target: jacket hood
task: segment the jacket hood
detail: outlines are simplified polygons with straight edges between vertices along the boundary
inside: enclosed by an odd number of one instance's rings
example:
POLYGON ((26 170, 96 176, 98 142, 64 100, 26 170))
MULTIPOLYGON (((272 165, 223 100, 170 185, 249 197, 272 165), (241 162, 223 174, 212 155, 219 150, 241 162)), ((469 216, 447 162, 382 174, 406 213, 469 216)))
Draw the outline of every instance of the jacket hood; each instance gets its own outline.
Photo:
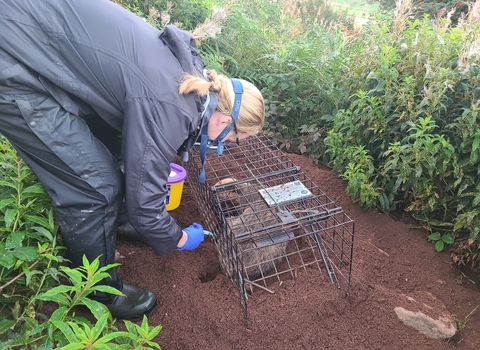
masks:
POLYGON ((173 25, 167 25, 161 32, 159 36, 170 49, 179 62, 184 71, 197 76, 203 76, 203 72, 205 65, 199 53, 199 51, 194 38, 190 33, 184 30, 180 29, 173 25))

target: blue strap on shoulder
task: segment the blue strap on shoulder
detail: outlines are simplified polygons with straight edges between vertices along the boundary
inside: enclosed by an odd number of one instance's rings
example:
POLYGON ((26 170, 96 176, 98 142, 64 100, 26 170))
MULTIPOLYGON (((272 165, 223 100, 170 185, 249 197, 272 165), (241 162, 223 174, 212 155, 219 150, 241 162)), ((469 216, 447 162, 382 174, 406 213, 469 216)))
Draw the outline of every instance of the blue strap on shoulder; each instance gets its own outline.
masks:
MULTIPOLYGON (((206 156, 206 150, 208 139, 208 133, 207 135, 208 127, 208 123, 207 123, 202 127, 201 134, 200 155, 202 167, 199 177, 199 182, 204 184, 205 180, 205 175, 204 164, 206 156)), ((202 119, 203 121, 204 114, 210 101, 210 95, 208 92, 207 98, 203 106, 204 108, 202 114, 202 119)))
POLYGON ((204 165, 206 157, 206 151, 208 140, 208 134, 207 136, 208 128, 208 124, 204 126, 203 126, 202 130, 201 139, 200 149, 199 150, 202 167, 200 174, 198 179, 199 183, 204 183, 206 179, 206 171, 205 173, 204 165))
MULTIPOLYGON (((238 119, 239 113, 241 107, 242 95, 244 92, 243 86, 240 80, 234 78, 230 78, 233 88, 235 94, 234 103, 231 114, 233 121, 229 123, 216 139, 218 143, 216 154, 222 154, 224 150, 224 145, 222 141, 228 134, 231 130, 238 119)), ((206 179, 206 174, 204 166, 205 161, 206 157, 206 152, 208 140, 208 124, 202 128, 200 148, 199 150, 202 167, 200 174, 198 179, 199 183, 204 183, 206 179)))

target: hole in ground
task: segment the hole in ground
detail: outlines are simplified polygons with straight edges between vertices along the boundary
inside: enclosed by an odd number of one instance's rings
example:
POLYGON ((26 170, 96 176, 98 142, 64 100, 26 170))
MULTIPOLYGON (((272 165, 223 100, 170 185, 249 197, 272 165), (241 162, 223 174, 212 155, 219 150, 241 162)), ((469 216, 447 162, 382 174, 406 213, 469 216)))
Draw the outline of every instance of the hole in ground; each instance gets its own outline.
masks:
POLYGON ((221 274, 221 270, 220 265, 217 261, 209 261, 211 262, 207 262, 206 266, 200 271, 198 276, 200 281, 203 283, 206 283, 214 280, 215 279, 217 275, 221 274))

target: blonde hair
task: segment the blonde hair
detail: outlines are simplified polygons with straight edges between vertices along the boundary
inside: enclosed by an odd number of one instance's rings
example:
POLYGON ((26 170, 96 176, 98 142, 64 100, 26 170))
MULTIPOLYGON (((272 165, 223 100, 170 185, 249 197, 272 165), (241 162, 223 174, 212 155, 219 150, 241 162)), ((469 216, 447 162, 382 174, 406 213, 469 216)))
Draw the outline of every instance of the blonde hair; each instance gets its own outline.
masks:
MULTIPOLYGON (((206 74, 210 81, 205 80, 203 77, 198 77, 188 74, 184 76, 180 84, 179 91, 180 94, 196 93, 202 96, 206 96, 208 92, 214 92, 219 94, 217 110, 230 116, 233 107, 235 95, 232 84, 229 78, 212 70, 208 70, 206 74)), ((264 102, 262 94, 254 85, 247 81, 239 79, 243 85, 244 91, 239 115, 236 124, 238 131, 252 135, 258 134, 264 126, 265 111, 264 102)))

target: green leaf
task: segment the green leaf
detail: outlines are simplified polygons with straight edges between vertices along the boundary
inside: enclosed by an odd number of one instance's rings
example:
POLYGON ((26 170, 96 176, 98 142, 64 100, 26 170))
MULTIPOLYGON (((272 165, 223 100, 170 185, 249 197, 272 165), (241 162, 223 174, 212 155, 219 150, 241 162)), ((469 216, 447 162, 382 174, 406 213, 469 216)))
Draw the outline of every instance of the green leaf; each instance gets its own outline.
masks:
POLYGON ((105 266, 98 268, 98 272, 108 271, 109 270, 113 268, 122 265, 119 263, 112 263, 114 264, 109 264, 105 266))
POLYGON ((124 320, 124 323, 128 332, 131 334, 136 334, 136 326, 133 322, 126 320, 124 320))
POLYGON ((95 285, 103 280, 107 278, 109 278, 112 276, 108 273, 106 272, 102 272, 96 271, 98 272, 93 273, 93 271, 89 271, 90 274, 89 281, 92 284, 90 285, 95 285))
POLYGON ((158 343, 151 341, 147 341, 147 344, 151 347, 158 349, 161 349, 160 345, 158 343))
POLYGON ((96 285, 91 288, 92 291, 98 291, 107 293, 115 295, 123 296, 124 295, 122 292, 115 288, 110 286, 104 285, 96 285))
POLYGON ((30 208, 37 200, 37 198, 35 198, 31 200, 26 204, 24 204, 25 209, 26 208, 30 208))
POLYGON ((66 306, 70 306, 71 302, 71 301, 66 295, 62 294, 55 294, 53 295, 45 296, 41 295, 37 297, 37 299, 46 301, 50 301, 58 303, 60 305, 66 306))
POLYGON ((448 234, 446 234, 442 236, 442 239, 444 243, 449 244, 453 244, 454 242, 454 238, 448 234))
POLYGON ((86 306, 91 312, 96 319, 100 321, 102 318, 109 314, 107 307, 103 304, 97 301, 85 297, 81 299, 79 304, 82 304, 86 306))
POLYGON ((66 322, 58 320, 54 319, 56 320, 50 320, 52 324, 62 332, 71 344, 78 340, 77 336, 75 334, 66 322))
POLYGON ((12 188, 16 190, 17 188, 16 189, 16 184, 12 183, 13 182, 4 181, 0 181, 0 186, 4 186, 12 188))
POLYGON ((18 232, 12 232, 7 238, 5 242, 5 249, 12 249, 23 246, 22 245, 22 241, 24 240, 25 236, 24 232, 20 231, 18 232))
MULTIPOLYGON (((97 271, 99 267, 100 263, 100 262, 99 258, 94 259, 91 263, 90 266, 90 267, 92 270, 93 271, 97 271)), ((88 260, 87 259, 85 255, 84 256, 84 262, 88 260)), ((86 264, 85 266, 87 266, 86 264)))
POLYGON ((53 288, 49 290, 38 295, 37 298, 41 300, 51 300, 50 298, 54 296, 59 295, 65 296, 65 294, 71 293, 72 287, 64 285, 60 285, 60 286, 53 287, 53 288))
POLYGON ((435 245, 435 249, 437 252, 441 252, 444 248, 444 242, 442 240, 438 240, 435 245))
POLYGON ((40 184, 34 184, 22 190, 21 194, 22 198, 26 198, 33 195, 44 194, 45 194, 45 192, 43 188, 40 184))
POLYGON ((415 177, 418 178, 421 176, 423 171, 422 166, 421 164, 417 164, 415 168, 415 177))
POLYGON ((24 261, 31 262, 39 258, 38 252, 36 248, 32 247, 19 247, 14 249, 13 253, 15 256, 17 258, 24 261))
POLYGON ((5 332, 16 324, 16 322, 12 320, 4 319, 2 320, 0 320, 0 334, 6 333, 5 332))
POLYGON ((61 266, 60 269, 66 274, 67 274, 72 283, 72 284, 76 285, 82 282, 83 278, 83 274, 79 271, 78 270, 63 266, 61 266))
POLYGON ((385 212, 389 212, 390 210, 390 205, 389 200, 385 193, 382 193, 378 198, 380 204, 380 208, 385 212))
POLYGON ((433 234, 428 235, 428 239, 433 240, 431 241, 436 241, 441 240, 441 238, 440 234, 436 233, 431 233, 433 234))
POLYGON ((7 209, 4 216, 5 224, 7 228, 11 228, 11 226, 16 217, 18 213, 18 210, 14 208, 12 209, 7 209))
POLYGON ((35 319, 28 317, 23 318, 23 319, 25 323, 24 327, 29 330, 25 332, 27 336, 31 336, 36 335, 44 331, 47 327, 47 325, 42 322, 42 324, 38 324, 40 323, 35 319))
POLYGON ((53 236, 51 232, 45 228, 44 227, 36 226, 34 227, 31 228, 31 229, 39 233, 49 240, 49 241, 53 241, 53 236))
POLYGON ((475 197, 472 203, 473 208, 474 207, 478 206, 478 205, 480 202, 480 195, 479 195, 475 197))
POLYGON ((467 221, 468 223, 472 223, 472 221, 476 216, 480 214, 480 209, 476 209, 471 211, 467 214, 467 221))
POLYGON ((152 339, 156 337, 160 332, 162 330, 162 326, 160 325, 157 326, 152 328, 151 328, 149 333, 150 335, 150 339, 152 339))
POLYGON ((61 321, 64 319, 68 312, 68 308, 64 306, 61 306, 61 307, 55 310, 50 317, 50 321, 61 321))
POLYGON ((480 137, 475 137, 472 143, 472 153, 476 151, 480 146, 480 137))
POLYGON ((433 226, 448 227, 452 227, 455 225, 451 222, 446 222, 435 219, 430 219, 429 221, 432 227, 433 226))
POLYGON ((27 264, 22 264, 22 270, 25 275, 26 280, 25 281, 25 285, 28 286, 30 285, 32 275, 32 271, 29 269, 27 264))
POLYGON ((71 343, 67 345, 62 347, 58 347, 57 350, 81 350, 86 349, 86 348, 84 344, 80 342, 75 342, 77 343, 71 343))
POLYGON ((49 212, 48 210, 48 219, 49 225, 51 228, 55 228, 55 221, 53 208, 50 208, 49 212))
POLYGON ((23 260, 17 259, 16 258, 16 262, 13 268, 15 270, 19 268, 24 262, 23 260))
POLYGON ((3 248, 3 251, 0 251, 0 265, 8 269, 10 269, 15 265, 16 259, 13 253, 14 252, 6 251, 3 248))
POLYGON ((457 216, 456 221, 454 226, 453 231, 454 232, 458 231, 459 229, 465 226, 466 220, 466 214, 462 214, 462 215, 457 216))
POLYGON ((15 199, 13 198, 8 198, 6 199, 0 200, 0 210, 9 205, 15 202, 15 199))
POLYGON ((111 344, 105 344, 103 338, 96 340, 95 342, 92 346, 91 349, 100 350, 109 350, 116 349, 114 350, 121 349, 123 348, 118 346, 114 346, 111 344))
POLYGON ((101 339, 103 343, 108 342, 115 339, 116 340, 118 341, 118 338, 123 337, 128 337, 128 338, 133 340, 134 339, 128 332, 120 331, 116 331, 118 332, 114 332, 104 335, 101 339))
POLYGON ((78 340, 83 341, 89 341, 87 333, 91 332, 90 331, 90 323, 84 323, 78 324, 75 322, 68 322, 69 325, 72 329, 76 336, 78 340), (84 327, 80 328, 80 325, 84 327))
POLYGON ((28 219, 28 220, 40 225, 46 228, 46 229, 53 230, 53 226, 50 225, 49 221, 44 218, 39 216, 29 215, 24 215, 24 218, 28 219))
MULTIPOLYGON (((90 265, 90 263, 86 255, 84 254, 82 258, 82 262, 83 268, 84 266, 87 270, 90 265)), ((98 257, 97 260, 99 259, 98 257)))
MULTIPOLYGON (((103 312, 103 314, 98 316, 100 317, 96 319, 98 320, 92 329, 92 333, 91 335, 93 339, 97 339, 101 336, 102 332, 106 329, 108 329, 108 325, 107 321, 109 316, 108 313, 103 312)), ((105 310, 104 311, 108 309, 105 307, 101 309, 105 310)))
MULTIPOLYGON (((59 261, 58 257, 51 254, 47 254, 49 253, 45 254, 42 254, 42 257, 56 262, 60 262, 59 261)), ((56 269, 55 270, 56 272, 56 269)))

